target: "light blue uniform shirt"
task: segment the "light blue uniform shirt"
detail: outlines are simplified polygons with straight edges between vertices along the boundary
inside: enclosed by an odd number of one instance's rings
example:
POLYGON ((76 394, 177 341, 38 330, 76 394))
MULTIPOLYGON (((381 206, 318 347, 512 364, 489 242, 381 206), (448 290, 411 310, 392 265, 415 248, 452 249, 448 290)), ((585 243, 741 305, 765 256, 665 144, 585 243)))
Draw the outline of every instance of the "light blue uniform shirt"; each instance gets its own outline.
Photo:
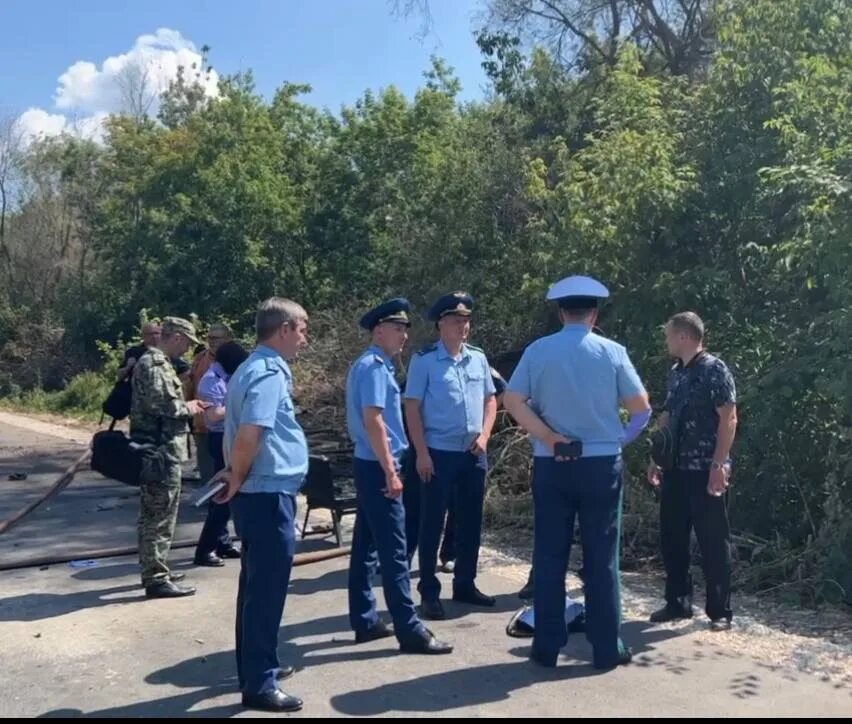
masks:
POLYGON ((481 434, 483 427, 485 400, 496 393, 486 355, 479 349, 464 344, 458 359, 452 357, 441 340, 414 355, 410 362, 406 384, 405 399, 419 399, 427 446, 438 450, 460 452, 468 450, 472 442, 481 434))
MULTIPOLYGON (((197 395, 199 399, 210 404, 214 407, 221 407, 225 405, 227 393, 228 376, 218 362, 214 362, 199 382, 197 395)), ((217 422, 207 422, 207 430, 211 432, 224 433, 224 419, 217 422)))
POLYGON ((308 469, 308 450, 305 435, 295 416, 294 404, 291 396, 292 374, 286 362, 274 349, 260 344, 229 380, 226 402, 224 447, 226 464, 240 425, 249 424, 263 428, 259 450, 240 493, 279 493, 296 494, 302 486, 308 469))
POLYGON ((363 420, 363 412, 365 407, 374 407, 381 408, 390 448, 393 457, 398 463, 408 444, 403 424, 400 389, 394 376, 395 368, 391 359, 378 347, 374 345, 368 348, 353 364, 347 376, 346 389, 346 404, 348 432, 355 446, 354 456, 360 459, 377 461, 378 459, 371 446, 363 420))
MULTIPOLYGON (((625 430, 619 415, 620 401, 644 393, 644 387, 623 346, 595 334, 584 324, 568 324, 559 332, 533 342, 525 351, 508 385, 508 389, 525 397, 534 411, 552 430, 568 438, 583 441, 583 457, 611 456, 620 454, 625 430)), ((550 457, 553 453, 542 441, 534 440, 535 456, 550 457)))

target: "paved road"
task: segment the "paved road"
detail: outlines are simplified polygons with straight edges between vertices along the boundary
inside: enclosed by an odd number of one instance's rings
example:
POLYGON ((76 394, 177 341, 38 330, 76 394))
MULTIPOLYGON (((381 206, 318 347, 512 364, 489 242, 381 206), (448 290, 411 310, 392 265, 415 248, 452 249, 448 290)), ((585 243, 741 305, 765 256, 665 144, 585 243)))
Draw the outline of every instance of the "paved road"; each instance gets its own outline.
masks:
MULTIPOLYGON (((852 689, 737 655, 726 649, 724 633, 710 638, 669 628, 655 629, 640 621, 625 622, 625 637, 636 653, 635 664, 602 675, 588 666, 590 652, 582 637, 571 638, 557 670, 545 671, 527 662, 528 642, 506 637, 505 626, 516 605, 517 582, 483 570, 479 585, 500 597, 496 611, 474 613, 448 603, 449 620, 434 624, 434 631, 456 643, 456 653, 449 657, 426 658, 400 655, 391 641, 355 646, 346 618, 346 558, 295 568, 281 636, 281 657, 300 668, 288 687, 307 701, 301 716, 462 716, 565 717, 594 716, 840 716, 852 713, 852 689)), ((196 598, 174 601, 147 601, 138 586, 138 568, 133 557, 101 560, 97 566, 79 570, 66 564, 0 572, 0 716, 241 716, 233 666, 233 614, 237 567, 231 563, 223 569, 193 569, 188 549, 174 553, 175 568, 185 569, 200 591, 196 598)), ((86 473, 50 506, 0 540, 0 562, 22 554, 20 548, 64 549, 68 546, 122 545, 131 540, 136 510, 132 490, 86 473)), ((71 443, 0 425, 0 518, 32 495, 79 450, 71 443), (17 468, 32 472, 27 490, 4 479, 17 468)), ((182 523, 186 536, 198 525, 189 519, 182 523)), ((312 546, 333 545, 319 540, 312 546)))

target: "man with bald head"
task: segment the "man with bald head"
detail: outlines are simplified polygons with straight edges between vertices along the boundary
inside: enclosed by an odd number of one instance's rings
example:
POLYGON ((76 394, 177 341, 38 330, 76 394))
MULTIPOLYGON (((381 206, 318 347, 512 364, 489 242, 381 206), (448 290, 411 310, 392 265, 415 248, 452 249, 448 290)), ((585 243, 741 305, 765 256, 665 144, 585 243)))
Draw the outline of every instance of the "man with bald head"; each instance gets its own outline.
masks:
POLYGON ((142 344, 131 347, 125 351, 121 368, 118 370, 117 381, 123 381, 129 377, 135 365, 139 359, 147 350, 158 346, 161 339, 161 328, 159 324, 155 322, 146 322, 142 328, 142 344))

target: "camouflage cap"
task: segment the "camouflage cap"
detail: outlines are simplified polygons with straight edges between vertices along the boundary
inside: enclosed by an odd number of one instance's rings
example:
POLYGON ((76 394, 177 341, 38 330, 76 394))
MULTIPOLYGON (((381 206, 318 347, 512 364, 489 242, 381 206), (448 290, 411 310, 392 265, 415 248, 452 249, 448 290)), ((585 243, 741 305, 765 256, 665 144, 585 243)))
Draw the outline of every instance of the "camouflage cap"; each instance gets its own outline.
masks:
POLYGON ((168 336, 175 333, 180 333, 184 335, 188 338, 195 344, 200 344, 196 334, 196 330, 192 323, 185 319, 177 317, 164 317, 161 327, 163 336, 168 336))

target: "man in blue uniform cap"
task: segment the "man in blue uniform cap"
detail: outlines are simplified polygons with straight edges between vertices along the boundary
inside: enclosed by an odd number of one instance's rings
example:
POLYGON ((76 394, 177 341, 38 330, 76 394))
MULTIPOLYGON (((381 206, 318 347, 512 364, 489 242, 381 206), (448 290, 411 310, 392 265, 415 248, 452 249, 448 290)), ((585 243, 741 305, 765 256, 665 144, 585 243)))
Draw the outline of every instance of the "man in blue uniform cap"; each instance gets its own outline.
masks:
POLYGON ((353 465, 358 504, 352 544, 348 584, 350 623, 360 643, 396 635, 403 653, 447 654, 452 652, 452 646, 437 639, 420 621, 411 598, 405 531, 405 514, 401 499, 403 485, 399 475, 401 458, 408 446, 403 425, 400 389, 395 379, 393 357, 401 352, 408 338, 410 304, 404 299, 398 298, 387 301, 366 313, 359 324, 371 333, 372 343, 351 366, 346 383, 346 406, 348 430, 355 446, 353 465), (385 598, 395 626, 392 632, 379 618, 370 580, 374 564, 373 549, 378 555, 385 598))
POLYGON ((579 518, 583 557, 588 641, 592 644, 594 667, 605 670, 630 661, 631 654, 619 637, 620 603, 618 561, 622 491, 622 446, 634 440, 647 425, 651 412, 647 394, 624 347, 591 331, 597 319, 599 300, 609 297, 608 289, 590 277, 566 277, 551 287, 546 299, 558 302, 563 330, 533 342, 525 351, 511 379, 504 400, 505 408, 534 439, 533 495, 534 499, 534 599, 536 622, 531 659, 542 666, 555 667, 560 649, 568 641, 565 620, 565 578, 571 547, 575 517, 579 518), (630 422, 624 428, 619 415, 621 405, 630 413, 630 422))
POLYGON ((481 530, 486 468, 486 449, 496 417, 497 405, 490 367, 484 352, 468 344, 473 298, 464 291, 440 297, 429 310, 428 318, 436 324, 440 338, 436 344, 429 345, 413 356, 407 375, 405 409, 409 433, 416 452, 417 472, 422 482, 419 552, 421 611, 426 619, 443 619, 445 615, 440 599, 441 586, 436 574, 439 544, 448 507, 454 504, 456 552, 453 587, 453 600, 477 606, 494 607, 495 599, 480 592, 475 585, 481 530))

